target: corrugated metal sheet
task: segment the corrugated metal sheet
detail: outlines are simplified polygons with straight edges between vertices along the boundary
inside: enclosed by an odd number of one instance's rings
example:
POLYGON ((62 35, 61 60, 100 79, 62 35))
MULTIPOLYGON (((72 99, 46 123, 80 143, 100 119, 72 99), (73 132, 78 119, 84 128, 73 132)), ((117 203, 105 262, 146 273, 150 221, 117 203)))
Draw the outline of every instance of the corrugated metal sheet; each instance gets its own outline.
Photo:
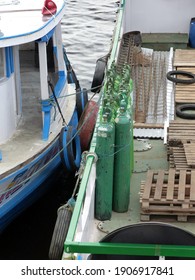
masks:
POLYGON ((139 138, 158 138, 163 139, 164 137, 164 129, 160 128, 134 128, 134 137, 139 138))

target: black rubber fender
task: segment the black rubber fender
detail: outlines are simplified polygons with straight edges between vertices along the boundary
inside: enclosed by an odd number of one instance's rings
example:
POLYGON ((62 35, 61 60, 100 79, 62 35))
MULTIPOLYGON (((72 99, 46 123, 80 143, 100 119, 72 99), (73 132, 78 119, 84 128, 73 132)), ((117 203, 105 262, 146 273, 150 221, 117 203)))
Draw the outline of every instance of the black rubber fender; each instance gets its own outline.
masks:
POLYGON ((181 118, 186 119, 195 119, 195 104, 181 104, 183 105, 178 105, 176 108, 176 115, 181 118), (184 111, 187 111, 190 110, 194 111, 194 113, 188 113, 184 111))
POLYGON ((103 58, 101 58, 97 60, 95 69, 92 82, 91 91, 95 93, 100 91, 101 87, 103 83, 105 73, 105 69, 107 64, 107 60, 104 56, 103 58))
POLYGON ((193 73, 184 71, 178 71, 174 70, 176 71, 169 71, 167 74, 167 79, 171 81, 176 83, 189 84, 195 83, 195 75, 193 73), (176 75, 181 75, 190 79, 183 79, 175 77, 172 76, 178 76, 176 75))
POLYGON ((63 47, 64 60, 66 65, 67 71, 68 84, 69 83, 75 83, 76 89, 77 90, 81 89, 80 88, 80 85, 79 80, 78 80, 76 75, 73 69, 66 53, 66 51, 63 47))
POLYGON ((64 247, 64 243, 66 238, 70 223, 72 215, 72 211, 65 207, 60 209, 59 208, 57 218, 54 229, 50 245, 49 252, 49 259, 54 260, 61 260, 63 252, 64 247))
POLYGON ((78 120, 80 120, 80 118, 83 112, 85 107, 88 102, 88 96, 87 89, 85 88, 81 89, 83 90, 78 89, 76 92, 76 105, 78 116, 78 120))
POLYGON ((59 142, 60 150, 60 154, 61 160, 63 165, 67 171, 72 172, 78 170, 80 165, 81 157, 81 153, 80 138, 75 127, 72 126, 62 127, 60 134, 59 142))

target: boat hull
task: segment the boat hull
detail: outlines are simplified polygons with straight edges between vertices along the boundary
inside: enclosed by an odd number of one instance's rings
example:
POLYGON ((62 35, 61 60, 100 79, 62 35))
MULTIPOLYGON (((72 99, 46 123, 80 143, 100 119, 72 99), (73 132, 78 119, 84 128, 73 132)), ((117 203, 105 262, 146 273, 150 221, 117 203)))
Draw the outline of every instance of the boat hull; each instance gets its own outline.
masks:
POLYGON ((0 233, 19 214, 43 194, 50 187, 45 181, 50 178, 57 169, 65 157, 65 172, 73 172, 72 164, 66 168, 70 160, 74 163, 76 154, 76 171, 79 167, 80 161, 80 139, 77 133, 78 120, 85 104, 82 100, 80 86, 66 54, 62 37, 61 21, 65 13, 65 0, 55 0, 55 10, 51 11, 49 16, 42 12, 48 4, 38 0, 35 6, 33 1, 27 5, 25 0, 11 1, 0 1, 1 22, 0 47, 0 90, 2 94, 0 109, 1 114, 0 133, 0 233), (74 131, 74 135, 70 134, 70 128, 74 131), (65 138, 63 142, 61 135, 65 138), (69 136, 68 141, 65 135, 69 136))
MULTIPOLYGON (((54 172, 58 169, 61 163, 60 150, 60 136, 58 135, 54 141, 48 145, 46 149, 31 160, 29 160, 20 168, 11 172, 6 176, 0 180, 0 233, 7 227, 10 222, 14 219, 23 211, 44 194, 49 188, 49 184, 44 184, 44 182, 52 176, 53 177, 54 172)), ((76 109, 69 124, 69 125, 78 123, 76 109)))

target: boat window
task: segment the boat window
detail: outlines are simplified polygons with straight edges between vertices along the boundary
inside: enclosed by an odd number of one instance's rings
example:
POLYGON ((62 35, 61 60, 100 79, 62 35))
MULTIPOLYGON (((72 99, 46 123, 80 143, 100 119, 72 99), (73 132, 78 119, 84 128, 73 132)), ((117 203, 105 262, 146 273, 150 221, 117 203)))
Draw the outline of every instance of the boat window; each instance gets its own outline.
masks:
POLYGON ((0 79, 4 77, 4 50, 2 49, 0 49, 0 79))

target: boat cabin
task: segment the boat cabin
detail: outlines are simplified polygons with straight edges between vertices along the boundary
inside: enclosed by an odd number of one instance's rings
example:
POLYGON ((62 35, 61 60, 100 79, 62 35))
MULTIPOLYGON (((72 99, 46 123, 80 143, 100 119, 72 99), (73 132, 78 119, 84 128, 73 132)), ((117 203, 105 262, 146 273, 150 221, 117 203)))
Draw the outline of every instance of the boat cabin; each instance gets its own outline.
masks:
MULTIPOLYGON (((0 109, 0 137, 1 163, 2 171, 6 171, 7 167, 6 162, 13 162, 12 167, 22 161, 23 150, 28 151, 30 157, 34 156, 39 150, 44 148, 48 142, 53 140, 59 132, 62 125, 62 114, 58 108, 64 111, 67 106, 67 100, 58 97, 64 95, 68 88, 67 81, 67 72, 64 60, 64 54, 61 30, 61 18, 64 11, 64 0, 59 0, 55 1, 57 8, 57 14, 42 15, 42 10, 44 1, 39 1, 35 3, 31 1, 20 0, 20 1, 6 1, 0 1, 0 92, 1 96, 0 109), (19 155, 15 156, 15 148, 19 155), (15 163, 9 159, 14 157, 15 163), (20 160, 16 160, 19 156, 20 160)), ((69 115, 67 111, 66 121, 69 122, 69 115)))
MULTIPOLYGON (((80 89, 79 83, 69 61, 64 48, 62 37, 61 22, 65 13, 65 0, 42 0, 38 1, 30 0, 0 0, 0 120, 0 234, 14 218, 46 192, 50 185, 44 181, 54 178, 53 174, 63 163, 68 170, 77 169, 80 163, 80 142, 77 134, 78 116, 76 102, 81 96, 79 91, 76 98, 75 92, 80 89), (71 151, 66 151, 68 142, 71 151)), ((84 101, 80 107, 80 114, 84 108, 84 101)))

